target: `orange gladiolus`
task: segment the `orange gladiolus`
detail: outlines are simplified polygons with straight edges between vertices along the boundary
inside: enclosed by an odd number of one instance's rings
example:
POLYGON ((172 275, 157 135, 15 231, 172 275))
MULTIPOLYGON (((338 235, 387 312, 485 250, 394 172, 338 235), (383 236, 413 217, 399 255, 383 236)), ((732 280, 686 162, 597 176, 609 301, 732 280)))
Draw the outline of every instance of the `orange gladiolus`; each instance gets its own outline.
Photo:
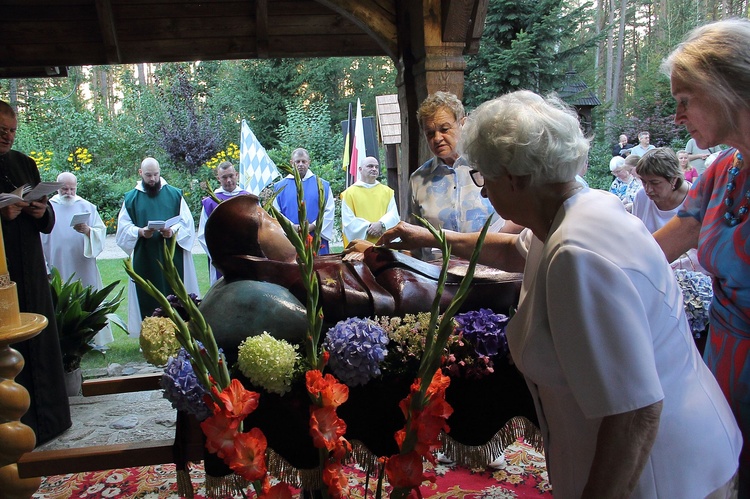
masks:
POLYGON ((235 378, 231 382, 218 396, 224 404, 224 412, 227 417, 241 420, 257 408, 259 400, 259 393, 245 389, 241 382, 235 378))
POLYGON ((420 455, 413 451, 406 454, 401 454, 395 455, 389 458, 386 464, 385 471, 389 482, 394 488, 409 489, 414 489, 419 487, 423 481, 428 480, 434 481, 434 477, 428 477, 423 474, 422 459, 420 455))
POLYGON ((306 373, 306 386, 308 391, 312 396, 320 399, 320 404, 324 407, 338 407, 348 399, 349 390, 347 386, 337 381, 335 377, 330 374, 322 375, 321 371, 317 370, 311 370, 306 373))
POLYGON ((344 474, 340 461, 330 461, 325 464, 322 478, 327 487, 329 495, 334 498, 348 497, 349 494, 347 478, 344 474))
POLYGON ((289 487, 286 483, 282 482, 272 487, 266 492, 261 495, 259 499, 292 499, 293 496, 289 487))
POLYGON ((235 446, 235 451, 234 455, 229 462, 229 467, 239 475, 251 482, 262 479, 266 474, 265 454, 267 446, 266 438, 263 433, 259 428, 254 428, 245 433, 238 433, 235 438, 234 442, 235 446))
POLYGON ((328 407, 319 407, 312 410, 310 420, 310 433, 316 448, 324 448, 331 452, 340 444, 340 440, 346 432, 346 422, 337 416, 335 407, 328 407))
POLYGON ((200 423, 201 428, 206 437, 206 448, 211 452, 216 454, 223 459, 234 454, 234 437, 237 432, 240 421, 236 419, 227 417, 224 412, 219 412, 200 423))

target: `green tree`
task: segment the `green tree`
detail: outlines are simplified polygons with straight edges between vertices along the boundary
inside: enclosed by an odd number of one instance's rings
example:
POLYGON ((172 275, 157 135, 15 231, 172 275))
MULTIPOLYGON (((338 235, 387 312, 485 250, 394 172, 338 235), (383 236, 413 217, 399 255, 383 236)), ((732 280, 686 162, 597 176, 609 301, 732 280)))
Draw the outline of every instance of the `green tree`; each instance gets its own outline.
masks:
POLYGON ((464 94, 464 102, 470 109, 485 101, 513 90, 524 89, 545 93, 558 89, 561 85, 566 71, 587 48, 592 47, 598 37, 588 34, 588 28, 591 22, 588 2, 572 8, 562 0, 491 0, 489 6, 479 51, 476 55, 468 57, 464 94))

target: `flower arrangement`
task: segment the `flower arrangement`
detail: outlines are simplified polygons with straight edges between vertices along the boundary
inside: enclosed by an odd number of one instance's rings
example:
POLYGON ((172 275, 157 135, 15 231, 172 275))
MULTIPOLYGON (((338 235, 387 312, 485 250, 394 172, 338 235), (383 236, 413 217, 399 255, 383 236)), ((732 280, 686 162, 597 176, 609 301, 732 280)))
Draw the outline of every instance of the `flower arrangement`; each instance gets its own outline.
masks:
POLYGON ((713 290, 710 277, 700 272, 682 269, 675 269, 674 273, 683 295, 684 308, 686 313, 691 330, 696 338, 700 338, 705 332, 709 323, 709 309, 713 296, 713 290))
POLYGON ((238 354, 238 366, 241 372, 255 385, 262 387, 268 392, 283 395, 291 390, 291 385, 295 372, 295 367, 299 358, 298 345, 292 345, 284 340, 278 340, 264 331, 261 335, 247 338, 239 345, 238 354))
MULTIPOLYGON (((276 211, 272 210, 297 252, 297 259, 306 295, 308 330, 301 355, 297 356, 294 348, 264 335, 244 341, 239 363, 253 383, 269 391, 284 392, 297 365, 304 374, 306 391, 310 401, 309 434, 318 453, 321 479, 325 487, 319 491, 323 497, 348 497, 347 481, 343 473, 342 462, 353 450, 345 436, 347 426, 336 410, 349 399, 349 387, 337 379, 333 374, 355 386, 381 374, 380 364, 387 358, 387 333, 374 321, 352 319, 336 324, 324 342, 321 337, 323 315, 318 300, 319 289, 313 259, 320 244, 320 235, 311 236, 304 222, 297 229, 276 211), (251 366, 269 353, 278 358, 273 366, 253 371, 251 366), (351 348, 354 338, 358 340, 358 347, 351 348), (334 374, 324 372, 329 367, 334 374)), ((224 355, 218 349, 210 327, 186 292, 172 261, 175 245, 174 237, 165 247, 165 275, 176 296, 185 307, 189 321, 183 319, 166 297, 133 271, 130 261, 126 259, 126 270, 136 283, 156 298, 166 315, 175 323, 177 339, 184 349, 168 366, 172 373, 164 383, 173 394, 190 393, 193 398, 200 393, 193 386, 198 383, 204 388, 208 415, 200 424, 206 438, 206 448, 221 458, 232 470, 251 483, 258 497, 291 497, 289 487, 282 483, 270 488, 265 459, 267 441, 261 429, 244 429, 243 421, 258 407, 260 394, 245 388, 236 378, 230 378, 224 355), (189 373, 184 364, 188 359, 194 373, 189 373)), ((396 325, 401 341, 394 344, 394 349, 414 358, 417 368, 409 394, 399 405, 406 423, 394 436, 400 452, 380 460, 385 476, 394 488, 390 497, 403 498, 415 492, 426 478, 423 473, 422 459, 434 460, 433 452, 441 446, 439 434, 449 429, 446 422, 453 410, 444 398, 451 379, 439 370, 454 329, 453 318, 465 299, 489 222, 485 226, 461 284, 447 310, 439 315, 440 299, 445 285, 450 250, 443 235, 423 221, 440 243, 444 258, 431 313, 396 325), (417 323, 421 338, 413 330, 417 323)), ((491 328, 485 324, 470 330, 475 341, 481 337, 485 349, 492 345, 480 332, 491 328)), ((285 168, 295 176, 299 199, 303 199, 298 171, 290 166, 285 168)), ((306 220, 304 201, 299 203, 300 220, 306 220)), ((325 200, 319 181, 319 199, 325 200)))

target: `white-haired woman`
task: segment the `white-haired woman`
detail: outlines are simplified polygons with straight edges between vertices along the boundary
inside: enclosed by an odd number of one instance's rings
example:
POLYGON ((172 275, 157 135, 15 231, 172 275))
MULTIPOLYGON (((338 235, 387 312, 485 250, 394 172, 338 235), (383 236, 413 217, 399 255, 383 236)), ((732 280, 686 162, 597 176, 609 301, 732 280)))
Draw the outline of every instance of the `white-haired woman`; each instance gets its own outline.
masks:
MULTIPOLYGON (((514 362, 525 376, 536 404, 545 444, 548 471, 555 498, 656 497, 703 498, 718 491, 724 498, 736 472, 741 438, 730 409, 717 384, 697 353, 682 306, 681 291, 660 249, 641 222, 627 213, 621 202, 610 194, 580 186, 574 178, 587 156, 589 147, 574 113, 556 98, 545 99, 529 91, 518 91, 483 104, 469 117, 462 137, 462 151, 475 169, 473 177, 500 215, 528 228, 519 235, 488 234, 481 260, 504 269, 524 272, 521 301, 506 331, 514 362)), ((382 243, 401 237, 404 246, 433 244, 427 231, 403 223, 383 235, 382 243)), ((447 233, 455 253, 467 255, 476 242, 476 234, 447 233)))
POLYGON ((631 211, 635 196, 641 187, 641 183, 635 176, 631 174, 631 169, 626 163, 626 159, 620 156, 614 156, 610 161, 609 170, 615 177, 608 191, 618 196, 628 211, 631 211))
POLYGON ((659 231, 654 234, 669 260, 691 248, 697 248, 699 263, 713 275, 714 298, 711 305, 709 333, 705 353, 705 360, 728 398, 745 438, 740 464, 740 497, 750 497, 750 317, 750 223, 748 217, 750 202, 750 168, 744 158, 750 158, 750 21, 735 19, 713 23, 694 29, 663 63, 662 69, 671 78, 671 91, 677 102, 675 123, 684 124, 698 146, 705 149, 722 143, 730 146, 700 175, 688 194, 683 209, 659 231))

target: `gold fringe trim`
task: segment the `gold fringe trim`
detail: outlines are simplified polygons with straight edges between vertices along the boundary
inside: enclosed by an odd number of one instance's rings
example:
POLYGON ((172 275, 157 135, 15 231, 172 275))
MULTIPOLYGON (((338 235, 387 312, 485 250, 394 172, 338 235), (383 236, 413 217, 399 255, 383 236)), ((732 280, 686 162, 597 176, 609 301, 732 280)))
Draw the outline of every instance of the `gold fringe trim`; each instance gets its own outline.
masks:
POLYGON ((276 478, 297 488, 308 490, 322 489, 325 485, 322 479, 322 470, 318 468, 308 469, 298 469, 294 467, 280 455, 268 448, 266 456, 268 472, 276 478))
POLYGON ((235 474, 233 473, 222 477, 217 477, 206 475, 205 482, 206 496, 211 499, 217 499, 244 493, 250 484, 250 482, 235 474))
POLYGON ((176 471, 177 490, 179 497, 183 497, 189 499, 194 499, 194 491, 189 470, 189 468, 185 469, 176 471))
POLYGON ((348 462, 349 464, 354 463, 359 464, 367 474, 372 474, 377 475, 378 469, 378 456, 371 452, 361 441, 354 440, 351 441, 352 449, 348 462))
POLYGON ((440 439, 443 445, 442 452, 459 465, 471 468, 484 468, 501 454, 510 445, 520 438, 539 452, 543 452, 543 444, 540 430, 527 418, 518 416, 513 418, 486 443, 478 446, 469 446, 456 441, 445 433, 441 433, 440 439))

